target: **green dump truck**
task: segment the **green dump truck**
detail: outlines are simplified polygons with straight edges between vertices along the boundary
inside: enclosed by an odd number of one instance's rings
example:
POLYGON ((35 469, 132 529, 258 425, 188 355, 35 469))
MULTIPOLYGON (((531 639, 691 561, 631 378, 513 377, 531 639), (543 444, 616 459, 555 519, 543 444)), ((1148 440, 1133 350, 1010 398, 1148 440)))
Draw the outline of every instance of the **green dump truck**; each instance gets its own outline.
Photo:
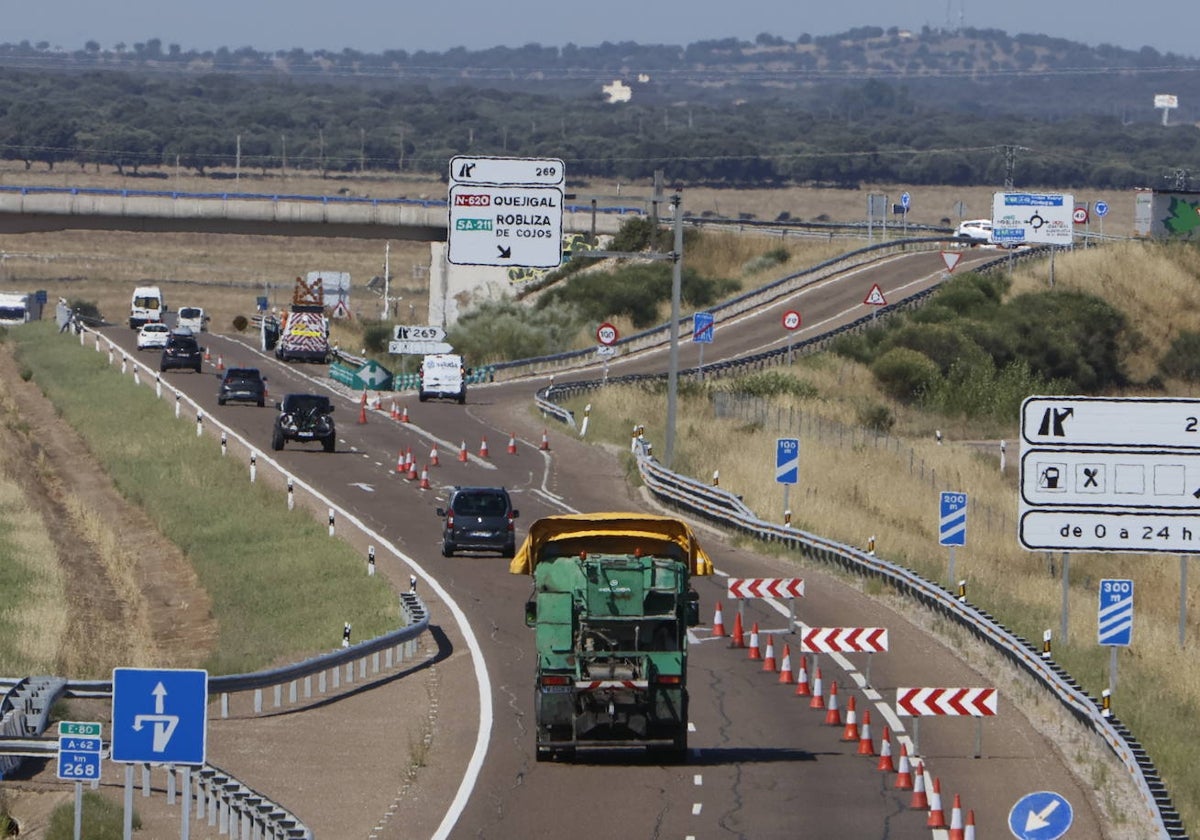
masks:
POLYGON ((635 513, 598 513, 547 517, 534 522, 510 566, 511 573, 532 575, 534 592, 526 607, 526 624, 534 628, 537 652, 535 686, 536 751, 538 760, 572 757, 578 748, 644 747, 665 752, 673 761, 686 759, 688 722, 687 662, 687 629, 699 623, 699 598, 690 585, 691 575, 712 575, 712 563, 685 522, 667 517, 635 513))

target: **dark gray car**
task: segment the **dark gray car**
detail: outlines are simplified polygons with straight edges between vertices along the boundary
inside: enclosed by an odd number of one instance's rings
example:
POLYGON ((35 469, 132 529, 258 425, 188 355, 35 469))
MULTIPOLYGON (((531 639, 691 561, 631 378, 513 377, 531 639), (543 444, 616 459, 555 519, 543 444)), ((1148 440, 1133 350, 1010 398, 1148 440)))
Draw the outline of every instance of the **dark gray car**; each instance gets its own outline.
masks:
POLYGON ((437 508, 437 514, 444 518, 442 554, 448 558, 460 550, 477 551, 496 551, 509 558, 515 556, 516 538, 514 521, 518 516, 505 487, 456 487, 451 490, 447 508, 437 508))

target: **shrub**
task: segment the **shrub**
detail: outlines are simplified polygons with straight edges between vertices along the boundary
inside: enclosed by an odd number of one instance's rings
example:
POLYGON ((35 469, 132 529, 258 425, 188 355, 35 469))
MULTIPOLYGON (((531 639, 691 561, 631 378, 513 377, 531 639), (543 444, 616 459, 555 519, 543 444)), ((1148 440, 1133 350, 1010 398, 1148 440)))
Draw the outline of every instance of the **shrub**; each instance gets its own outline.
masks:
POLYGON ((860 425, 877 433, 887 433, 892 429, 896 421, 895 414, 889 406, 879 403, 872 403, 860 407, 857 412, 857 418, 860 425))
POLYGON ((376 322, 364 324, 362 339, 362 345, 368 353, 381 354, 386 352, 393 332, 392 328, 387 324, 376 322))
POLYGON ((819 393, 816 387, 785 372, 776 370, 757 373, 737 378, 723 385, 723 390, 739 395, 757 397, 775 397, 786 395, 808 398, 817 397, 819 393))
POLYGON ((904 402, 912 402, 917 400, 927 391, 936 384, 940 377, 937 364, 919 352, 905 347, 898 347, 887 351, 871 365, 871 370, 880 386, 889 396, 904 402))
POLYGON ((1161 361, 1159 367, 1162 374, 1192 382, 1200 381, 1200 333, 1189 331, 1182 331, 1175 339, 1161 361))
POLYGON ((244 315, 238 315, 233 319, 232 326, 238 333, 243 332, 249 327, 249 321, 244 315))

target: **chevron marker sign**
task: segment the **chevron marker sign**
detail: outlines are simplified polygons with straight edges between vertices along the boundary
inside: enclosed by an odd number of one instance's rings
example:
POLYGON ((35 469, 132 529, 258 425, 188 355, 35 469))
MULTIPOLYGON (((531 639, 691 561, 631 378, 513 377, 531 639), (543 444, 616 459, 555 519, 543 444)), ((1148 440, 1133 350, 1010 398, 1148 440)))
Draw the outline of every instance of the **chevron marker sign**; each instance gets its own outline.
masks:
POLYGON ((801 651, 822 653, 883 652, 888 651, 888 632, 886 628, 861 627, 837 627, 815 628, 811 627, 806 629, 801 638, 801 651))
POLYGON ((799 578, 773 579, 745 579, 729 578, 727 598, 780 598, 784 599, 804 597, 804 580, 799 578))
POLYGON ((930 716, 939 715, 962 716, 992 716, 997 714, 997 693, 995 688, 915 688, 899 687, 897 692, 896 708, 899 715, 912 716, 930 716))

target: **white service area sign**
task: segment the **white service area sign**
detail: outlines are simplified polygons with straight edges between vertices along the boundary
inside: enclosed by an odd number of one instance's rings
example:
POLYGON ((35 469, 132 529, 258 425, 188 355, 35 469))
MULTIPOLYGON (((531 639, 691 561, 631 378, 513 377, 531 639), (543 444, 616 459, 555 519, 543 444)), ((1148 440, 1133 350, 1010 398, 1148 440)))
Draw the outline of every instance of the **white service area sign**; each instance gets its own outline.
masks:
POLYGON ((505 185, 549 186, 563 185, 565 178, 565 163, 559 159, 478 157, 456 156, 451 159, 449 175, 450 183, 505 185))
POLYGON ((992 217, 992 241, 1002 245, 1033 244, 1072 245, 1075 203, 1071 194, 998 193, 994 194, 992 217))
POLYGON ((449 191, 448 262, 458 265, 481 265, 507 267, 553 268, 560 266, 562 256, 563 192, 559 187, 505 186, 453 184, 449 191))
POLYGON ((1064 397, 1030 397, 1022 404, 1019 517, 1019 539, 1029 550, 1057 550, 1186 553, 1200 549, 1200 400, 1167 398, 1100 398, 1068 396, 1064 397))

